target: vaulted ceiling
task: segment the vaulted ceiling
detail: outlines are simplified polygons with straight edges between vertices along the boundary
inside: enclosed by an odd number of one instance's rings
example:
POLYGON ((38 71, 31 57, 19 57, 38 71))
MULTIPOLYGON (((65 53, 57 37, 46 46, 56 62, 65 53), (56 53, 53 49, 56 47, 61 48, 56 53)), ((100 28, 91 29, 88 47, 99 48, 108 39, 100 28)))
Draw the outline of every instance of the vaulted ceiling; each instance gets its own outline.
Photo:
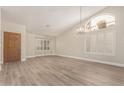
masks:
MULTIPOLYGON (((3 6, 2 8, 3 16, 3 20, 9 22, 13 22, 19 24, 25 25, 26 26, 26 30, 29 32, 40 34, 48 35, 52 36, 56 36, 63 32, 72 27, 76 24, 79 23, 80 19, 80 7, 78 6, 3 6)), ((82 6, 82 20, 83 20, 88 17, 100 11, 106 7, 103 6, 82 6)))

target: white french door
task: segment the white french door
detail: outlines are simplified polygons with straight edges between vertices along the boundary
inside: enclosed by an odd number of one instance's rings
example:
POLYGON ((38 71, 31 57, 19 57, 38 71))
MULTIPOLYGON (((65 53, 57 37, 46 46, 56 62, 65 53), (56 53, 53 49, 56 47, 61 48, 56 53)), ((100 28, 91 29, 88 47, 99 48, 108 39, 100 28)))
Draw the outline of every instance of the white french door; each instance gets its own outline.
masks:
POLYGON ((41 56, 48 55, 52 55, 53 48, 52 45, 52 40, 51 39, 43 38, 36 38, 36 45, 35 54, 41 56))

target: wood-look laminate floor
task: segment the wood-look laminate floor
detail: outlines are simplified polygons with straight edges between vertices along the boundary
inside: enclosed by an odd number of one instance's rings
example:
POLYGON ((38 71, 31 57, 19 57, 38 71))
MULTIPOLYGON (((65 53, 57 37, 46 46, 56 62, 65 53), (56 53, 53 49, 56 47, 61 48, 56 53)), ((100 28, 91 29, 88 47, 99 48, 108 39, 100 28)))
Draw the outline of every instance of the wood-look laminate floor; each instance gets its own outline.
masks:
POLYGON ((124 85, 124 68, 118 67, 102 64, 91 62, 80 60, 69 58, 62 57, 56 56, 45 56, 43 57, 31 58, 24 62, 9 63, 2 65, 2 70, 0 73, 0 85, 8 85, 6 86, 13 85, 19 85, 23 86, 25 85, 29 86, 33 85, 37 85, 60 86, 72 86, 82 85, 80 86, 87 85, 124 85))

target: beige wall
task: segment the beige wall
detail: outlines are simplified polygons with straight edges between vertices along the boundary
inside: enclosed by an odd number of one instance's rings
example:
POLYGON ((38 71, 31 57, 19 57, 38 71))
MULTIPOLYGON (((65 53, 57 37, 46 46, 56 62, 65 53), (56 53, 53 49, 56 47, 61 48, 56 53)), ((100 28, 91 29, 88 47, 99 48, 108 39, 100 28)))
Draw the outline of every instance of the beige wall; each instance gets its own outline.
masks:
POLYGON ((124 7, 109 7, 100 12, 93 16, 97 16, 99 15, 108 13, 108 14, 110 13, 114 15, 115 15, 116 19, 116 29, 115 27, 116 33, 116 45, 115 54, 116 52, 115 56, 100 55, 94 54, 85 54, 84 51, 84 36, 83 34, 79 34, 76 32, 76 28, 75 27, 71 29, 70 30, 65 32, 59 36, 58 36, 56 40, 57 44, 56 47, 57 47, 56 51, 57 49, 57 53, 58 55, 73 56, 71 57, 85 58, 89 59, 98 60, 102 61, 109 62, 117 64, 124 64, 124 7))
POLYGON ((26 60, 26 29, 24 25, 17 24, 9 22, 3 22, 2 27, 3 32, 10 32, 21 33, 21 59, 22 61, 26 60))

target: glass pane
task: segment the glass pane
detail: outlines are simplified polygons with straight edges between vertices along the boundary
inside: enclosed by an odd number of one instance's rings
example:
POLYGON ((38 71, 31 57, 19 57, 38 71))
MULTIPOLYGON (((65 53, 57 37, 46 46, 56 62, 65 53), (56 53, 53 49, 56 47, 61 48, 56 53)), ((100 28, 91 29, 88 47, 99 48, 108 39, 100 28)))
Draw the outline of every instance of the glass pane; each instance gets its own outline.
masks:
POLYGON ((106 28, 110 26, 114 26, 115 24, 115 17, 110 15, 100 15, 102 16, 98 16, 92 19, 86 24, 85 28, 85 32, 96 31, 97 30, 106 28))

